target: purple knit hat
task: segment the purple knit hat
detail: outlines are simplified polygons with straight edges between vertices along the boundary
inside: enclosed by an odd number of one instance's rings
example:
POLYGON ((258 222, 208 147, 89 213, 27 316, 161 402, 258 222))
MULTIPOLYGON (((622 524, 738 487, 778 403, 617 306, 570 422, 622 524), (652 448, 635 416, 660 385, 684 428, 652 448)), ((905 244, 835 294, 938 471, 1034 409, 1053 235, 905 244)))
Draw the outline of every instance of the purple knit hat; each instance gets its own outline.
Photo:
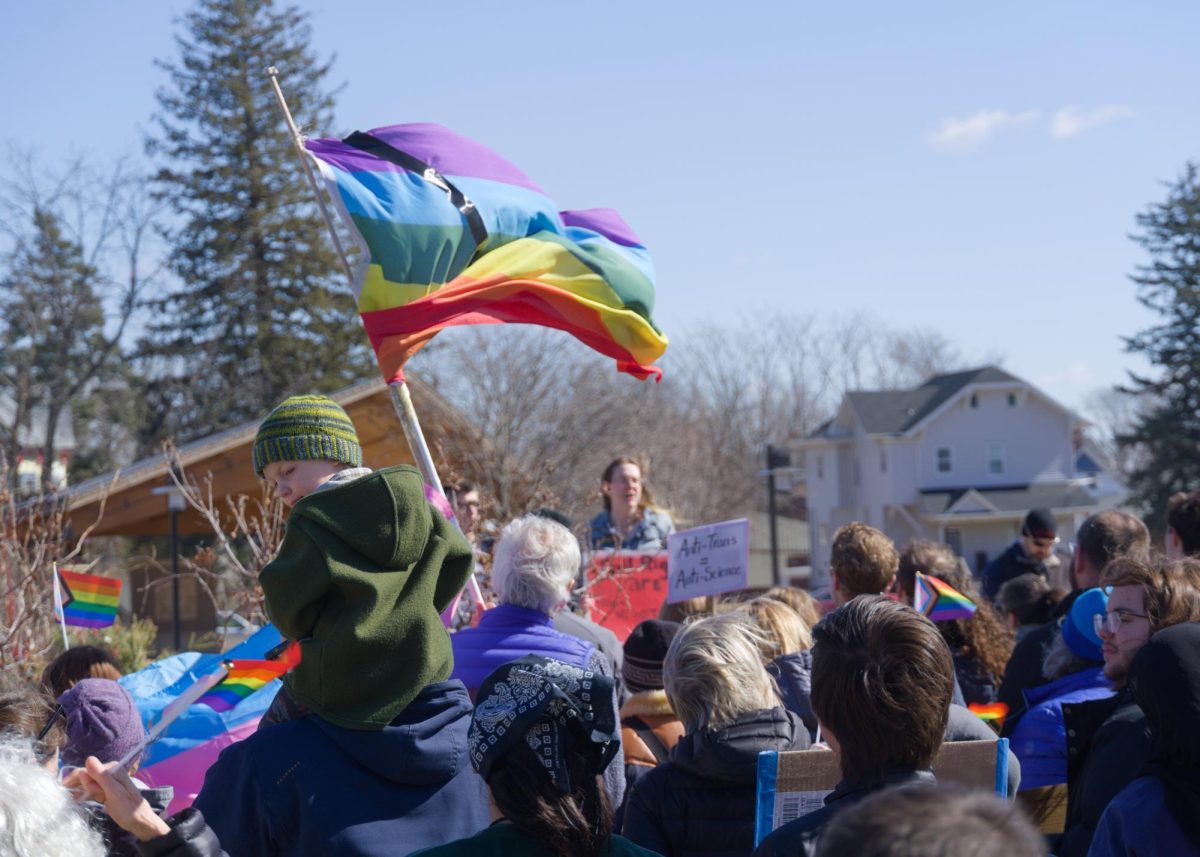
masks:
POLYGON ((61 751, 63 765, 81 767, 88 756, 95 756, 103 762, 118 760, 144 738, 145 731, 134 701, 126 690, 114 680, 99 678, 84 678, 57 699, 65 711, 67 740, 61 751))

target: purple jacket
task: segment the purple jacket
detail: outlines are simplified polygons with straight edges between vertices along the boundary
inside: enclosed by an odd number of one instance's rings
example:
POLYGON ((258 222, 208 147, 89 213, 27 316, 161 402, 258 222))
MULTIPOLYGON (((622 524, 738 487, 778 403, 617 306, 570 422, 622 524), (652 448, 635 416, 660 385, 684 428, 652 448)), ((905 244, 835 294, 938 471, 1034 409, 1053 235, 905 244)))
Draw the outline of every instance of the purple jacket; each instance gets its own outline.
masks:
POLYGON ((484 612, 477 627, 463 629, 451 636, 454 659, 452 678, 461 680, 473 696, 486 677, 499 666, 531 653, 556 659, 583 669, 589 669, 589 658, 595 649, 595 645, 554 629, 552 619, 542 612, 508 604, 502 604, 484 612))

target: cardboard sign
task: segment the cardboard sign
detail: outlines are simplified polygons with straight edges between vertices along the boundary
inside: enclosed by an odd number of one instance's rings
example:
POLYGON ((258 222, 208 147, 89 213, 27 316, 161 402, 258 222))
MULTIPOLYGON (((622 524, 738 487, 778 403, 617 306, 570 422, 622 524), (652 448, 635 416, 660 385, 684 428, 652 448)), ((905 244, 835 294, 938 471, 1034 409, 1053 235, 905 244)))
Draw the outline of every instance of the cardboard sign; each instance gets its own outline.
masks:
POLYGON ((674 603, 694 597, 714 595, 747 587, 749 558, 749 519, 739 519, 731 521, 709 525, 671 534, 668 541, 668 603, 674 603))
POLYGON ((604 550, 592 553, 587 569, 589 614, 592 620, 613 631, 623 643, 633 628, 643 620, 657 617, 667 592, 667 555, 665 551, 604 550))

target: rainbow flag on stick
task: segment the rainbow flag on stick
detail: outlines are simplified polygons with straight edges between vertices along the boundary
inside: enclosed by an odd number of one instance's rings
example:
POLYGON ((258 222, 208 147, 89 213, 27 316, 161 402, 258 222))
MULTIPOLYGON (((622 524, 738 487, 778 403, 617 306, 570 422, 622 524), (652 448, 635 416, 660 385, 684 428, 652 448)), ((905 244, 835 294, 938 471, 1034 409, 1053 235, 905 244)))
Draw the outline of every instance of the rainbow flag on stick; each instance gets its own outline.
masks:
POLYGON ((235 660, 225 663, 228 671, 224 679, 198 699, 195 704, 204 704, 218 712, 227 712, 276 678, 280 678, 300 662, 300 648, 298 643, 292 642, 276 660, 235 660))
POLYGON ((977 608, 974 602, 939 578, 917 572, 914 590, 914 608, 935 622, 950 621, 973 618, 977 608))
POLYGON ((435 124, 407 124, 354 133, 343 140, 320 139, 306 142, 333 199, 361 251, 353 279, 359 310, 385 379, 402 380, 404 362, 443 328, 456 325, 519 323, 543 325, 566 331, 595 350, 617 360, 617 369, 641 378, 662 376, 653 362, 663 354, 668 340, 653 323, 654 277, 648 250, 614 210, 559 211, 532 179, 490 150, 435 124))
POLYGON ((61 600, 62 617, 65 624, 93 628, 107 627, 113 624, 116 618, 122 581, 118 579, 58 569, 57 578, 61 600))
POLYGON ((987 704, 979 703, 971 703, 967 708, 973 713, 986 722, 997 722, 1002 724, 1009 711, 1008 707, 1005 703, 999 702, 987 704))

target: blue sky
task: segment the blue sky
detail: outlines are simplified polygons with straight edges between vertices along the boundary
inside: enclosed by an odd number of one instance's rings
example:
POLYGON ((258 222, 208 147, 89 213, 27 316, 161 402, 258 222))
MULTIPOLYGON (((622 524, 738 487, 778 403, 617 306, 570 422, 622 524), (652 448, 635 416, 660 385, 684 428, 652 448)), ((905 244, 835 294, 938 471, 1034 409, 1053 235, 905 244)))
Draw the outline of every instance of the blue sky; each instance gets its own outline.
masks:
MULTIPOLYGON (((1200 156, 1199 56, 1200 4, 1095 2, 981 4, 647 3, 507 5, 464 0, 450 7, 343 0, 300 4, 313 12, 314 45, 322 55, 337 54, 333 79, 347 83, 338 106, 339 132, 409 121, 439 121, 498 150, 533 176, 562 208, 616 207, 650 246, 658 272, 657 322, 666 329, 737 312, 869 312, 892 325, 934 327, 969 355, 1003 354, 1006 367, 1075 406, 1093 388, 1122 380, 1132 361, 1119 340, 1150 322, 1126 276, 1144 256, 1129 239, 1136 213, 1160 198, 1187 159, 1200 156)), ((67 1, 57 4, 25 3, 7 10, 0 38, 0 137, 37 149, 47 164, 84 149, 101 159, 137 152, 162 76, 151 61, 174 55, 173 19, 189 6, 178 0, 67 1)))

